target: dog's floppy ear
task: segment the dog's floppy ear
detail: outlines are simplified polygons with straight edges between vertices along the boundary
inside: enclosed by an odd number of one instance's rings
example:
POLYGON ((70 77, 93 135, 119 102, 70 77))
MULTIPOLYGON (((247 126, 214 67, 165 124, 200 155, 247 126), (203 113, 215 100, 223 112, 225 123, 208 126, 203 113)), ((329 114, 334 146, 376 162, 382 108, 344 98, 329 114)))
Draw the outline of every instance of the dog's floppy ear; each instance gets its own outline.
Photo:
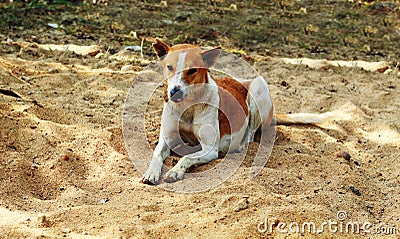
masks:
POLYGON ((152 46, 158 57, 160 58, 164 56, 169 52, 170 48, 167 44, 162 41, 158 39, 156 39, 156 43, 153 43, 152 46))
POLYGON ((214 64, 216 60, 219 56, 221 52, 221 47, 218 47, 216 48, 202 52, 201 54, 204 62, 206 66, 206 67, 210 67, 214 64))

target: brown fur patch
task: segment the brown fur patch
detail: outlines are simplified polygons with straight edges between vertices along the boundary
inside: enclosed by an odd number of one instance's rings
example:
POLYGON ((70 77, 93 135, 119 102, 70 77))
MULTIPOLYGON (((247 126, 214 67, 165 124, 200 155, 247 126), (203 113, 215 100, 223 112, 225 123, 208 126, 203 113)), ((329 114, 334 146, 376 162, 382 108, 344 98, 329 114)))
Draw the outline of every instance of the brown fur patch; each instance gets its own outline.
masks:
POLYGON ((192 49, 196 49, 196 48, 200 50, 201 49, 197 46, 189 44, 179 44, 172 46, 169 50, 169 52, 184 51, 182 50, 192 49))
POLYGON ((208 83, 208 79, 207 74, 208 70, 203 68, 199 68, 197 72, 195 74, 189 75, 187 74, 188 70, 185 70, 184 74, 183 79, 188 85, 191 85, 203 83, 208 83))
POLYGON ((239 130, 243 125, 248 114, 247 97, 248 91, 244 85, 239 82, 227 77, 215 80, 218 86, 223 89, 218 91, 220 100, 218 120, 219 120, 220 135, 221 139, 225 134, 230 134, 239 130), (237 106, 240 105, 240 107, 237 106))
POLYGON ((164 88, 163 91, 164 94, 163 95, 164 102, 168 102, 169 99, 168 95, 168 91, 167 84, 166 84, 162 87, 164 88))
POLYGON ((192 146, 198 145, 199 143, 198 139, 195 136, 193 132, 193 130, 188 130, 180 128, 179 131, 180 136, 185 143, 187 143, 192 146))

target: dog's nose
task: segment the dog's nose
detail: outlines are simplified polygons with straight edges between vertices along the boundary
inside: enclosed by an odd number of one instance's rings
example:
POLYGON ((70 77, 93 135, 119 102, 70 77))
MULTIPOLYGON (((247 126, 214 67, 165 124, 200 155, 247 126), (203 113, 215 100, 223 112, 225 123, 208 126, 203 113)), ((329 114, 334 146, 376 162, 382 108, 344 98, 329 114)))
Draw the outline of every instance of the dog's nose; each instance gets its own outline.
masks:
POLYGON ((177 103, 182 101, 184 96, 183 92, 180 88, 180 86, 175 86, 170 92, 170 98, 173 102, 177 102, 177 103))
POLYGON ((174 96, 176 93, 180 91, 180 87, 179 86, 175 86, 170 92, 170 97, 174 96))

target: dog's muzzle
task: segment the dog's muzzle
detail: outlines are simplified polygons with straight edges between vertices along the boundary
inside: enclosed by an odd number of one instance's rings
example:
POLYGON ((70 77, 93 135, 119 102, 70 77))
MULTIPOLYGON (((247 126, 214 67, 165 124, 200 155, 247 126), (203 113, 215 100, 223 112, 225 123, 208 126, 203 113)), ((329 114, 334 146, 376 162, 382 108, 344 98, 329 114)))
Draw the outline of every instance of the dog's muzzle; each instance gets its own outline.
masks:
POLYGON ((170 92, 170 98, 172 101, 177 103, 182 101, 183 99, 183 91, 179 88, 181 87, 174 87, 170 92))

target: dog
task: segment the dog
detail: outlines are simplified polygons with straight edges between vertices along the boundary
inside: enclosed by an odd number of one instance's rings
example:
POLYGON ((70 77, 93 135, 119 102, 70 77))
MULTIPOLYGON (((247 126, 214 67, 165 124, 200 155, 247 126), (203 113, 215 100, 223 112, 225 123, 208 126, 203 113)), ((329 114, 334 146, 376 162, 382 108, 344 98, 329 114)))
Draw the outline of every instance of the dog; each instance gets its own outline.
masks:
POLYGON ((278 124, 317 124, 326 120, 331 115, 327 114, 310 114, 306 113, 294 114, 278 114, 274 115, 274 108, 266 82, 260 77, 250 80, 240 80, 227 77, 217 78, 212 76, 209 69, 217 60, 221 52, 221 48, 215 48, 208 50, 203 50, 197 46, 189 44, 180 44, 171 47, 162 41, 157 39, 153 46, 154 51, 161 60, 164 77, 167 81, 167 87, 164 97, 164 102, 159 140, 154 152, 151 162, 141 181, 146 184, 158 184, 161 176, 161 171, 164 160, 170 155, 171 150, 178 151, 183 156, 174 167, 166 173, 164 181, 170 183, 183 179, 185 173, 191 166, 207 163, 218 158, 219 153, 223 154, 240 151, 249 143, 254 141, 254 135, 262 126, 269 127, 274 122, 278 124))

